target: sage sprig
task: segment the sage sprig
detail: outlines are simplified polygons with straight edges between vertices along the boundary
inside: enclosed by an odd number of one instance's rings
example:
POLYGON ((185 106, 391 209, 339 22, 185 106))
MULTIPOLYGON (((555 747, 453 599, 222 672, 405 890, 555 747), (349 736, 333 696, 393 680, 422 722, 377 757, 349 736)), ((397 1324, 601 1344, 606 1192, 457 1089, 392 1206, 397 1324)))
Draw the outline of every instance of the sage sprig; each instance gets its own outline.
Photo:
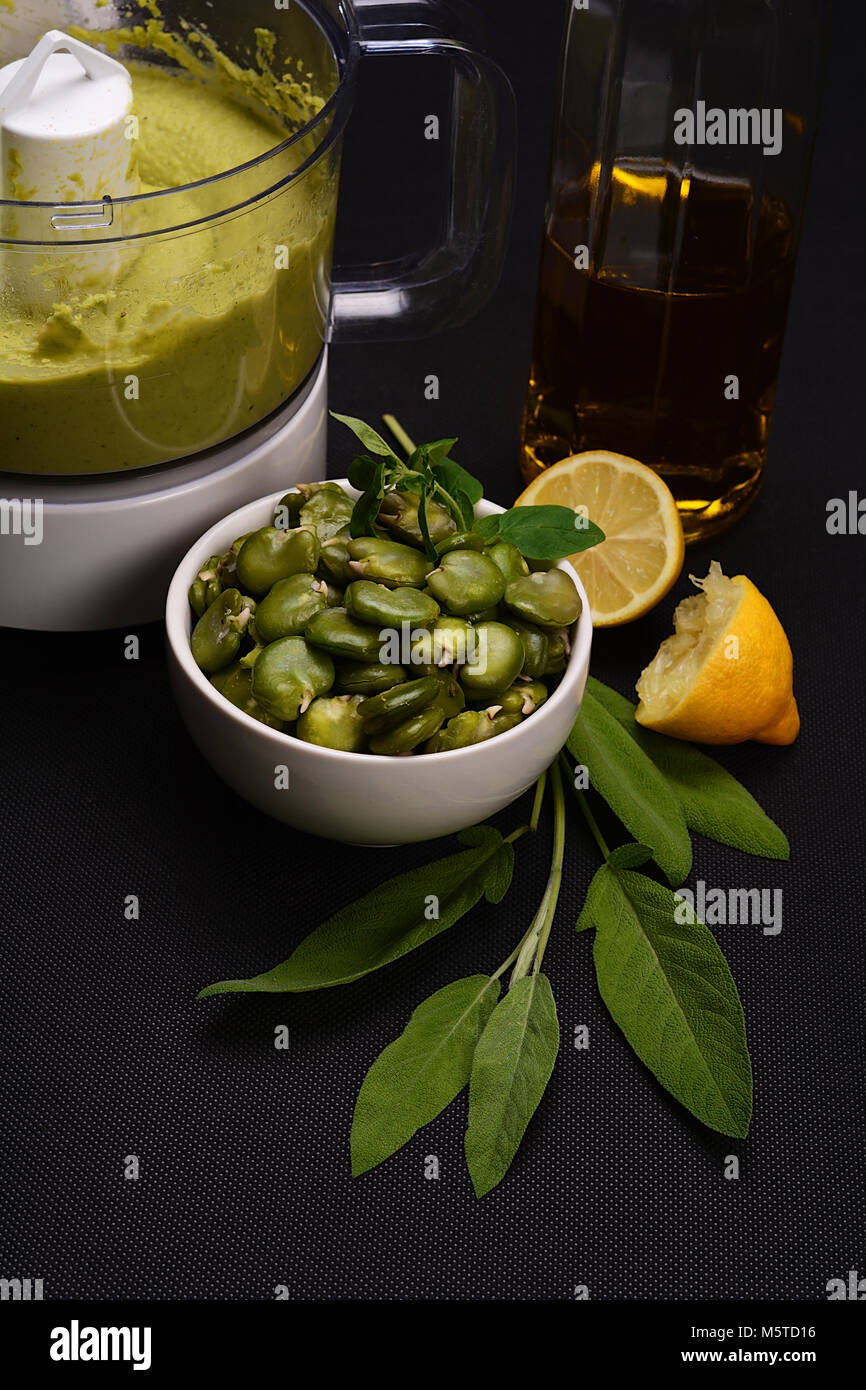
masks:
MULTIPOLYGON (((420 1126, 437 1116, 469 1082, 469 1121, 465 1142, 466 1163, 478 1198, 497 1185, 508 1170, 551 1075, 559 1045, 559 1028, 550 984, 540 969, 555 913, 561 879, 565 834, 564 797, 558 767, 551 768, 554 809, 554 829, 551 868, 542 901, 525 935, 492 976, 470 977, 438 991, 414 1012, 404 1033, 384 1050, 367 1075, 358 1098, 351 1133, 352 1170, 355 1175, 377 1165, 408 1141, 420 1126), (497 1004, 501 978, 512 967, 508 993, 497 1004)), ((529 828, 537 827, 545 781, 539 781, 529 828)))

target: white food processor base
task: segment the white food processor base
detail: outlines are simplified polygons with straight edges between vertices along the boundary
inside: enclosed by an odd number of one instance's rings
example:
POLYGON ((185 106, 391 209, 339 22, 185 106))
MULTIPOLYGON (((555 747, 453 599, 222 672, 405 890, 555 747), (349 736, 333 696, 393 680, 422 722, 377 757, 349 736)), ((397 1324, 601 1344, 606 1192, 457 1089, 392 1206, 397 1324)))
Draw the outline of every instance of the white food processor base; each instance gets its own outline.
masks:
POLYGON ((241 438, 157 469, 71 481, 0 474, 0 625, 20 629, 64 631, 111 629, 157 620, 163 616, 166 591, 174 569, 193 541, 225 514, 262 495, 326 476, 327 394, 327 348, 310 377, 291 402, 241 438), (41 541, 32 543, 39 531, 32 523, 41 506, 41 541))

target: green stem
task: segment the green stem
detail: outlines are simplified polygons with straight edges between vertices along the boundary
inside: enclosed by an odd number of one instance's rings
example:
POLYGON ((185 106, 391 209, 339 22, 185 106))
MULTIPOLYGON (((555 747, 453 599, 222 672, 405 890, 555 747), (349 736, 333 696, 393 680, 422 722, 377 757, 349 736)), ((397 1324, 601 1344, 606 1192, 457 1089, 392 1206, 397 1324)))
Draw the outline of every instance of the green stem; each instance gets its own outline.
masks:
POLYGON ((549 770, 553 795, 554 815, 554 830, 550 872, 543 896, 529 929, 516 952, 516 961, 510 982, 510 986, 527 974, 534 961, 533 973, 538 974, 554 918, 561 884, 566 822, 563 786, 558 766, 554 762, 549 770))
POLYGON ((537 780, 535 788, 535 793, 529 825, 529 827, 532 831, 536 831, 538 826, 546 786, 547 774, 546 769, 537 780))
POLYGON ((382 417, 384 423, 409 456, 414 452, 416 446, 393 415, 385 414, 382 417))
POLYGON ((491 977, 493 979, 498 979, 509 967, 514 962, 521 950, 525 941, 532 930, 532 926, 530 929, 506 959, 494 973, 491 977))
POLYGON ((491 978, 497 979, 514 963, 536 932, 537 914, 536 914, 526 932, 506 959, 494 973, 491 978))
MULTIPOLYGON (((396 418, 390 414, 383 414, 382 419, 389 430, 410 457, 417 447, 396 418)), ((443 502, 457 524, 461 525, 461 512, 456 501, 442 484, 434 479, 432 483, 432 496, 438 495, 443 502)))
POLYGON ((564 792, 559 766, 555 762, 551 768, 551 777, 554 811, 554 833, 550 875, 542 902, 538 946, 536 954, 533 973, 538 975, 556 911, 561 884, 564 853, 566 820, 564 792))
MULTIPOLYGON (((573 786, 574 793, 580 809, 595 840, 605 860, 609 858, 610 850, 603 836, 583 791, 573 786)), ((561 753, 560 757, 571 778, 571 768, 565 756, 561 753)))
POLYGON ((447 509, 451 514, 458 526, 463 526, 461 511, 456 501, 445 487, 439 482, 434 480, 434 492, 438 493, 440 500, 444 502, 447 509))

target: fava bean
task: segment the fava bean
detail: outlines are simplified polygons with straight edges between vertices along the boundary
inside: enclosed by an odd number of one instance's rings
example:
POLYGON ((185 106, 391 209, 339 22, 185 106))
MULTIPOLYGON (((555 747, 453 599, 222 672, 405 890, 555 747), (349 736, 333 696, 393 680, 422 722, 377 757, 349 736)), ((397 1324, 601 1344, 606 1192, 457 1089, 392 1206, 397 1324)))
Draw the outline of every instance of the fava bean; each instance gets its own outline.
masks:
POLYGON ((435 545, 437 553, 440 557, 455 550, 473 550, 479 552, 485 551, 486 544, 483 538, 479 533, 472 531, 456 531, 447 536, 435 545))
POLYGON ((220 557, 218 568, 220 582, 222 589, 238 586, 237 572, 237 558, 240 550, 248 537, 248 533, 235 540, 230 548, 220 557))
POLYGON ((523 673, 533 678, 537 678, 545 674, 548 659, 549 635, 542 629, 523 621, 512 614, 506 612, 503 621, 515 631, 520 638, 524 649, 524 658, 523 673))
POLYGON ((380 663, 362 663, 350 660, 337 660, 335 688, 340 694, 357 694, 363 696, 372 696, 406 681, 408 676, 403 666, 380 663))
POLYGON ((300 523, 300 512, 306 501, 305 495, 297 490, 292 490, 282 497, 275 508, 273 522, 275 528, 283 530, 295 529, 300 523))
POLYGON ((388 539, 364 536, 349 541, 350 566, 356 576, 384 584, 391 588, 424 586, 431 564, 424 554, 408 545, 388 539))
POLYGON ((499 602, 505 590, 505 580, 499 569, 488 555, 470 550, 451 551, 441 558, 440 566, 427 575, 427 583, 438 603, 450 613, 462 616, 483 610, 499 602))
POLYGON ((356 579, 356 573, 351 567, 348 545, 351 538, 349 527, 345 525, 321 546, 319 569, 320 576, 345 587, 356 579))
POLYGON ((382 733, 370 738, 370 751, 374 753, 394 756, 409 752, 433 736, 442 724, 444 715, 441 709, 433 705, 382 733))
POLYGON ((198 573, 188 592, 188 596, 191 608, 197 617, 202 617, 207 608, 219 595, 222 589, 219 573, 220 556, 212 556, 198 573))
MULTIPOLYGON (((394 491, 388 494, 381 505, 377 520, 396 538, 413 546, 423 546, 424 542, 418 519, 419 496, 415 493, 394 491)), ((447 511, 434 501, 427 499, 426 515, 429 533, 434 545, 456 529, 456 524, 447 511)))
POLYGON ((510 543, 502 540, 498 540, 487 546, 487 553, 501 571, 507 583, 514 579, 529 575, 530 567, 517 547, 510 543))
POLYGON ((554 569, 537 572, 511 581, 505 591, 505 602, 507 607, 521 618, 544 628, 558 628, 570 626, 580 615, 582 606, 579 594, 570 576, 562 569, 554 569))
POLYGON ((378 629, 357 621, 343 608, 323 609, 314 615, 305 627, 304 634, 307 640, 316 647, 334 656, 370 663, 379 663, 383 642, 378 629))
POLYGON ((317 650, 300 637, 284 637, 270 644, 261 651, 252 670, 252 694, 268 713, 279 719, 293 721, 308 708, 314 698, 327 693, 333 684, 335 674, 333 663, 327 654, 317 650))
POLYGON ((530 715, 545 702, 548 697, 547 687, 541 681, 523 681, 519 680, 507 689, 486 693, 483 698, 486 710, 492 708, 497 712, 501 710, 507 713, 519 713, 524 716, 530 715))
POLYGON ((250 610, 239 591, 233 588, 224 591, 211 603, 192 631, 190 643, 193 656, 200 669, 209 674, 216 672, 230 664, 238 654, 250 617, 250 610))
POLYGON ((478 640, 477 648, 460 670, 460 682, 466 694, 473 698, 488 692, 506 689, 513 683, 523 666, 524 652, 520 639, 513 629, 500 622, 480 623, 474 630, 478 640))
POLYGON ((564 671, 569 655, 569 628, 580 612, 580 597, 568 573, 529 561, 516 546, 497 535, 489 540, 432 498, 426 504, 425 536, 421 530, 417 494, 388 490, 366 535, 352 537, 350 523, 356 504, 337 482, 298 485, 284 495, 274 510, 273 524, 239 537, 223 555, 210 557, 193 580, 188 597, 195 621, 190 640, 194 659, 226 699, 250 716, 310 744, 342 751, 397 756, 467 747, 505 732, 539 709, 549 695, 544 679, 564 671), (430 539, 437 550, 434 561, 427 556, 430 539))
POLYGON ((448 720, 447 724, 428 742, 425 751, 429 753, 449 751, 484 742, 522 723, 522 716, 517 713, 500 713, 492 715, 487 711, 465 711, 448 720))
POLYGON ((258 703, 252 695, 251 686, 251 671, 237 661, 228 668, 211 676, 211 683, 228 701, 253 718, 273 728, 283 729, 283 722, 270 716, 258 703))
POLYGON ((358 707, 361 701, 360 696, 341 695, 333 697, 317 697, 300 716, 295 727, 295 734, 301 740, 321 746, 348 752, 364 752, 367 748, 367 737, 364 725, 358 714, 358 707))
POLYGON ((570 644, 568 633, 564 630, 554 630, 549 633, 547 660, 542 675, 546 676, 558 674, 565 670, 570 652, 570 644))
POLYGON ((355 504, 335 483, 332 487, 321 487, 310 494, 300 513, 300 524, 314 529, 321 543, 325 543, 349 524, 355 504))
POLYGON ((255 636, 263 646, 284 636, 301 635, 306 625, 317 612, 329 606, 329 588, 326 582, 309 573, 298 573, 276 582, 265 596, 258 603, 255 616, 255 636))
POLYGON ((307 527, 285 531, 269 526, 252 533, 244 542, 237 556, 237 575, 242 587, 255 595, 263 595, 278 581, 297 573, 313 573, 318 565, 321 547, 315 532, 307 527))
POLYGON ((465 662, 468 652, 475 642, 474 629, 463 618, 441 615, 435 621, 431 630, 414 635, 410 651, 412 666, 421 665, 437 668, 465 662))
POLYGON ((434 702, 442 711, 446 720, 462 712, 465 706, 465 697, 462 688, 452 673, 446 669, 436 668, 435 677, 439 687, 434 702))
POLYGON ((393 687, 362 702, 359 708, 359 713, 369 732, 373 734, 380 734, 431 705, 439 694, 439 683, 435 677, 423 677, 393 687))
POLYGON ((390 588, 383 584, 360 580, 349 585, 345 591, 345 606, 352 617, 380 628, 400 629, 405 622, 414 627, 426 627, 431 625, 440 614, 439 603, 416 588, 410 587, 390 588))

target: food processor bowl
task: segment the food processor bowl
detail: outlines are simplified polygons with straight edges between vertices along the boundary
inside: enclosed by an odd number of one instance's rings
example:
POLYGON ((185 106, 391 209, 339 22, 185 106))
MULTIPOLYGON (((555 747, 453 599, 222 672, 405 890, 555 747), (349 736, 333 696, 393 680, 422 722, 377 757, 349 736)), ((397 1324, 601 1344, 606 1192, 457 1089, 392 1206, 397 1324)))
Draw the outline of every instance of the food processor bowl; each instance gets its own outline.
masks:
POLYGON ((349 339, 416 337, 465 323, 489 299, 501 272, 510 221, 515 140, 513 91, 496 63, 447 31, 461 20, 451 0, 249 0, 230 6, 206 0, 107 0, 17 0, 13 9, 0 5, 0 67, 27 57, 50 29, 101 49, 129 69, 132 78, 131 161, 124 178, 138 179, 140 191, 116 197, 107 186, 95 201, 40 202, 26 185, 26 159, 1 135, 5 199, 0 201, 0 625, 73 631, 130 625, 160 617, 170 572, 194 535, 252 497, 326 475, 327 343, 334 334, 349 339), (452 79, 442 121, 450 157, 435 242, 416 253, 331 275, 341 145, 361 52, 384 58, 447 59, 452 79))
POLYGON ((217 7, 205 3, 110 4, 98 9, 77 0, 60 0, 0 12, 0 58, 7 63, 30 52, 34 9, 50 25, 105 48, 138 78, 145 94, 168 73, 129 142, 142 148, 143 186, 216 165, 216 171, 174 186, 96 202, 55 204, 6 199, 0 206, 0 460, 3 472, 70 477, 151 467, 213 448, 250 428, 289 401, 312 371, 326 339, 341 136, 350 105, 357 41, 350 27, 327 24, 327 8, 294 0, 284 12, 267 0, 217 7), (160 119, 159 102, 180 91, 203 85, 229 109, 244 108, 260 120, 265 151, 235 168, 221 169, 220 128, 209 129, 219 105, 202 106, 202 124, 188 131, 190 149, 183 150, 183 122, 171 137, 150 134, 160 119), (155 149, 169 167, 153 169, 155 149))

